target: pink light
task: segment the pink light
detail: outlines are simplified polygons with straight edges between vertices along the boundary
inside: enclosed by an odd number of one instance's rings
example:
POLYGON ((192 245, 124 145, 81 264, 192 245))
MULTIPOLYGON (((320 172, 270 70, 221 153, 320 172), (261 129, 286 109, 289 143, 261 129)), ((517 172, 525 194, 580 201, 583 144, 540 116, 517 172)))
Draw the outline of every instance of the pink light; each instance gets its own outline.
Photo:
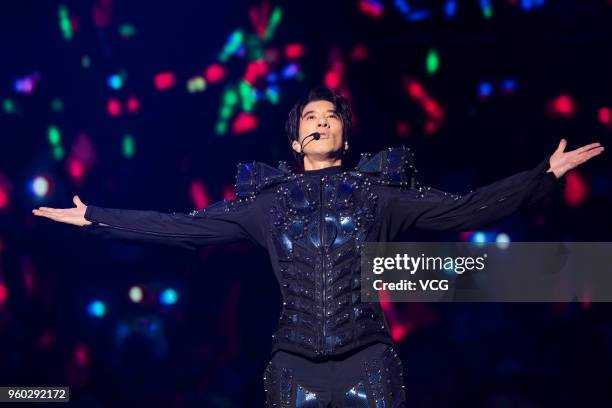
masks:
POLYGON ((112 0, 95 0, 93 7, 93 16, 94 26, 102 28, 108 26, 110 22, 112 15, 112 11, 113 7, 112 0))
POLYGON ((366 46, 362 45, 355 45, 352 50, 351 53, 351 59, 354 61, 361 61, 366 60, 369 56, 369 50, 366 46))
POLYGON ((235 200, 236 197, 235 192, 235 187, 232 185, 225 185, 223 188, 222 195, 224 200, 235 200))
POLYGON ((74 350, 74 357, 76 365, 80 368, 84 368, 88 366, 89 364, 89 353, 88 349, 86 345, 81 343, 76 346, 74 350))
POLYGON ((598 118, 601 123, 607 126, 608 126, 612 125, 612 111, 610 107, 601 107, 598 111, 598 118))
POLYGON ((8 297, 8 289, 4 283, 0 283, 0 304, 4 304, 6 301, 8 297))
POLYGON ((218 82, 225 78, 226 72, 225 73, 225 68, 221 65, 218 64, 214 64, 210 66, 205 70, 205 75, 204 75, 206 79, 209 83, 213 83, 218 82))
POLYGON ((253 130, 257 127, 258 123, 257 117, 255 115, 244 112, 241 112, 234 121, 232 125, 232 129, 233 133, 238 134, 249 132, 253 130))
POLYGON ((360 0, 358 4, 359 10, 370 17, 378 19, 382 18, 384 14, 384 9, 381 4, 373 3, 372 1, 364 0, 360 0))
POLYGON ((210 203, 210 198, 206 188, 203 182, 199 180, 193 180, 190 185, 190 195, 194 208, 198 209, 202 209, 207 207, 210 203))
POLYGON ((107 103, 107 111, 111 117, 117 117, 121 115, 122 111, 121 104, 119 100, 115 98, 110 98, 107 103))
POLYGON ((552 101, 552 107, 556 114, 567 117, 571 116, 575 113, 576 107, 575 101, 570 96, 566 95, 561 95, 552 101))
POLYGON ((428 114, 433 117, 433 118, 438 120, 443 118, 443 113, 440 106, 439 105, 436 101, 430 98, 427 98, 423 103, 423 108, 426 112, 428 114))
POLYGON ((171 72, 167 71, 166 72, 162 72, 156 75, 154 80, 155 86, 157 90, 165 90, 169 89, 174 86, 176 81, 175 74, 171 72))
POLYGON ((263 38, 267 30, 270 12, 270 5, 268 1, 264 1, 259 7, 255 6, 250 7, 248 12, 251 23, 255 31, 260 38, 263 38))
POLYGON ((9 197, 8 193, 4 187, 2 186, 0 186, 0 208, 2 208, 6 207, 9 203, 9 197))
POLYGON ((568 206, 572 207, 576 207, 584 203, 588 197, 590 192, 586 183, 586 182, 581 174, 574 170, 575 171, 570 172, 565 175, 567 184, 565 189, 563 191, 563 197, 568 206))
POLYGON ((80 180, 84 177, 85 173, 85 167, 83 162, 79 160, 74 159, 69 161, 68 168, 71 178, 78 180, 80 180))
POLYGON ((303 56, 304 52, 304 47, 302 44, 298 43, 294 43, 292 44, 288 44, 285 48, 285 53, 287 58, 291 59, 300 58, 303 56))
POLYGON ((426 92, 422 85, 419 82, 409 82, 407 86, 407 91, 409 95, 413 98, 417 100, 421 100, 426 97, 426 92))
POLYGON ((267 73, 267 68, 266 63, 262 60, 257 60, 251 62, 248 64, 244 78, 250 85, 254 85, 257 79, 267 73))
POLYGON ((38 347, 43 349, 47 349, 51 347, 53 344, 55 340, 55 336, 54 335, 51 331, 47 330, 41 336, 38 342, 38 347))
POLYGON ((140 109, 140 103, 137 97, 133 96, 130 96, 127 102, 127 108, 130 113, 137 113, 140 109))
POLYGON ((401 121, 397 123, 396 129, 396 133, 399 137, 403 138, 407 138, 411 133, 412 132, 412 128, 410 124, 409 123, 404 121, 401 121))
POLYGON ((336 90, 340 85, 340 81, 341 81, 339 73, 335 71, 329 71, 325 76, 324 80, 325 84, 328 88, 336 90))

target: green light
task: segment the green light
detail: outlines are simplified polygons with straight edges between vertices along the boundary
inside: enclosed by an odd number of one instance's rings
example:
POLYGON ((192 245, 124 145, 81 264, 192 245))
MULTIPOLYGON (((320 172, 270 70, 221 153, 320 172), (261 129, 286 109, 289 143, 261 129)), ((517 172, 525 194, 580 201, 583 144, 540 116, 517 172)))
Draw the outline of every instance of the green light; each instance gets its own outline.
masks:
POLYGON ((263 44, 260 38, 256 35, 248 35, 245 40, 247 46, 248 52, 248 56, 249 60, 258 60, 264 58, 264 53, 263 44))
POLYGON ((62 112, 64 108, 63 101, 59 98, 54 98, 51 103, 51 110, 55 112, 62 112))
POLYGON ((220 121, 216 124, 215 131, 219 136, 226 133, 228 129, 228 125, 227 122, 223 121, 220 121))
POLYGON ((130 24, 122 24, 119 28, 119 32, 121 36, 126 37, 128 38, 134 36, 136 33, 136 27, 130 24))
POLYGON ((242 102, 242 109, 246 112, 251 112, 253 108, 255 101, 255 91, 247 81, 241 80, 239 86, 239 91, 242 102))
POLYGON ((67 7, 64 5, 60 5, 58 12, 60 23, 60 29, 65 40, 70 41, 73 35, 72 28, 67 7))
POLYGON ((279 94, 277 91, 268 89, 266 92, 266 96, 269 101, 274 105, 278 104, 279 100, 279 94))
POLYGON ((64 150, 62 146, 60 145, 55 145, 54 147, 53 145, 52 154, 54 159, 58 161, 63 159, 64 155, 64 150))
POLYGON ((487 19, 491 19, 493 16, 493 8, 489 6, 490 7, 484 7, 483 10, 483 16, 487 19))
POLYGON ((13 114, 17 113, 17 107, 13 100, 7 98, 3 100, 3 109, 5 113, 9 114, 13 114))
POLYGON ((135 152, 135 143, 134 138, 130 135, 128 134, 123 137, 122 143, 122 147, 123 155, 128 159, 133 157, 135 152))
POLYGON ((236 52, 242 43, 244 35, 240 29, 238 29, 231 34, 218 59, 222 62, 226 62, 232 54, 236 52))
POLYGON ((225 92, 223 99, 223 103, 226 105, 235 105, 238 101, 238 97, 237 93, 233 90, 230 89, 225 92))
POLYGON ((59 129, 55 126, 49 126, 48 131, 48 139, 52 146, 53 145, 59 145, 59 144, 61 140, 61 135, 59 129))
POLYGON ((282 9, 277 5, 274 9, 270 18, 268 26, 264 36, 264 41, 269 41, 274 35, 276 29, 280 22, 282 18, 282 9))
POLYGON ((437 52, 435 49, 431 49, 428 53, 426 59, 426 68, 427 72, 429 75, 433 75, 438 71, 439 65, 439 57, 437 52))
POLYGON ((225 120, 225 119, 229 119, 232 115, 232 111, 233 111, 232 107, 227 105, 225 105, 221 108, 220 113, 220 117, 225 120))

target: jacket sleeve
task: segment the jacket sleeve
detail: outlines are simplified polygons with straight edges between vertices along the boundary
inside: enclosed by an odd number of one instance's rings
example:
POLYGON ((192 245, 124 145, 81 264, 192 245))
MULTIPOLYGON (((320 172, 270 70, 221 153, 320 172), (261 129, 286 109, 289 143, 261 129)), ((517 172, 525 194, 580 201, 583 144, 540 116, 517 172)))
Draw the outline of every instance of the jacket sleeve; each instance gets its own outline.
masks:
POLYGON ((240 200, 236 202, 228 200, 219 201, 200 211, 194 211, 188 214, 180 213, 167 213, 150 211, 106 208, 88 204, 84 217, 93 223, 82 227, 87 233, 107 239, 116 239, 124 241, 143 243, 154 243, 180 247, 193 250, 205 245, 230 243, 245 240, 249 240, 265 247, 265 238, 261 224, 264 214, 257 196, 252 200, 240 200))
POLYGON ((387 204, 383 217, 385 239, 391 241, 399 234, 411 228, 436 231, 461 231, 479 229, 499 220, 513 213, 523 206, 534 204, 551 194, 564 188, 566 184, 565 176, 557 179, 553 172, 548 172, 550 155, 545 157, 535 168, 518 173, 472 191, 462 196, 445 192, 431 187, 412 188, 408 190, 387 189, 387 204))

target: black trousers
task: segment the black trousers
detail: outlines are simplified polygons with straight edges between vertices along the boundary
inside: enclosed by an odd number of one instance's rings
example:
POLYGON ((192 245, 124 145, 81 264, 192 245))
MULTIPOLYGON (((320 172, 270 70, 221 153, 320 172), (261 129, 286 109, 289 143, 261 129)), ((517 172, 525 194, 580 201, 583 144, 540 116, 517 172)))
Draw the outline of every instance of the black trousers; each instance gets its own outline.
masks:
POLYGON ((405 398, 402 362, 392 347, 382 343, 376 343, 347 356, 323 361, 315 361, 284 351, 279 351, 273 355, 264 372, 264 382, 267 406, 271 408, 326 408, 330 407, 381 408, 393 408, 406 407, 405 398))

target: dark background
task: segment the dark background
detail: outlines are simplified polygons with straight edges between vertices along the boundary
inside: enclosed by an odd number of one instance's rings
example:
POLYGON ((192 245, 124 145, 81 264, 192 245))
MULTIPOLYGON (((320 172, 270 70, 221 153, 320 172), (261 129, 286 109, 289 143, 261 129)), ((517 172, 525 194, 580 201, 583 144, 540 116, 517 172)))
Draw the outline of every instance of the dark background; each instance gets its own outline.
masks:
MULTIPOLYGON (((429 19, 409 22, 392 1, 383 2, 384 17, 369 17, 356 1, 270 2, 284 13, 276 32, 263 48, 282 51, 287 44, 302 43, 305 54, 296 60, 303 76, 278 82, 279 102, 258 101, 253 111, 259 126, 244 134, 214 133, 224 90, 240 81, 249 58, 234 56, 226 65, 228 77, 196 94, 188 93, 185 82, 215 62, 228 36, 237 28, 253 34, 248 7, 261 8, 261 2, 143 1, 5 1, 0 7, 0 99, 13 101, 19 113, 0 112, 0 188, 7 196, 0 208, 0 282, 8 293, 0 303, 0 385, 70 385, 72 401, 88 407, 115 405, 120 401, 151 406, 261 407, 264 399, 262 377, 280 310, 280 296, 265 252, 244 243, 205 248, 196 253, 168 247, 146 246, 93 239, 74 227, 32 216, 32 207, 71 207, 74 193, 86 203, 109 207, 188 212, 199 206, 189 189, 193 181, 205 184, 210 203, 224 198, 223 191, 233 185, 237 162, 258 160, 274 165, 292 157, 282 128, 291 105, 311 87, 323 83, 332 67, 344 66, 338 90, 350 97, 356 118, 348 161, 353 167, 361 154, 403 144, 415 149, 421 183, 459 194, 533 166, 554 151, 562 137, 568 139, 568 150, 596 141, 608 146, 612 127, 598 118, 599 109, 612 106, 612 6, 605 0, 573 1, 491 1, 494 16, 485 19, 478 1, 458 1, 455 19, 444 15, 445 1, 408 1, 413 8, 430 10, 429 19), (403 80, 408 76, 420 82, 445 113, 435 132, 426 132, 427 113, 406 93, 403 80), (96 154, 82 181, 71 177, 66 163, 82 132, 96 154), (140 99, 140 112, 112 118, 105 109, 109 97, 125 100, 132 94, 140 99), (59 127, 66 154, 63 160, 54 160, 46 134, 50 124, 59 127), (57 11, 63 3, 78 26, 70 42, 62 38, 57 11), (576 107, 572 115, 555 115, 547 107, 562 94, 572 98, 576 107), (176 86, 163 92, 155 89, 153 77, 164 70, 176 73, 176 86), (43 174, 53 183, 46 197, 36 197, 29 187, 34 177, 43 174), (16 93, 15 79, 35 73, 40 75, 33 93, 16 93), (155 296, 164 287, 176 288, 179 298, 175 306, 160 305, 155 296), (440 54, 440 69, 432 76, 425 71, 425 57, 432 47, 440 54), (87 305, 94 299, 103 299, 108 311, 101 319, 88 315, 87 305), (114 91, 105 84, 108 76, 122 70, 128 74, 123 88, 114 91), (137 151, 130 160, 120 153, 124 134, 133 134, 137 151), (145 285, 145 301, 135 305, 127 295, 132 285, 145 285), (123 40, 117 29, 128 22, 137 28, 135 36, 123 40), (487 99, 478 96, 480 82, 491 81, 494 93, 487 99), (500 84, 509 77, 519 84, 514 93, 503 93, 500 84), (108 9, 106 24, 95 25, 94 9, 108 9), (54 98, 63 100, 62 113, 49 108, 54 98), (367 51, 367 58, 353 58, 356 45, 367 51), (92 60, 89 69, 80 64, 85 54, 92 60), (401 122, 412 130, 398 133, 401 122)), ((393 312, 407 329, 397 346, 405 366, 407 398, 411 407, 487 407, 604 406, 612 402, 609 385, 612 356, 612 322, 609 305, 584 302, 567 304, 395 304, 393 312)), ((485 231, 492 237, 503 231, 514 241, 610 241, 610 160, 608 151, 570 174, 566 191, 498 222, 485 231)), ((405 239, 467 239, 465 234, 426 234, 415 232, 405 239)), ((271 84, 263 78, 255 87, 263 91, 271 84)))

